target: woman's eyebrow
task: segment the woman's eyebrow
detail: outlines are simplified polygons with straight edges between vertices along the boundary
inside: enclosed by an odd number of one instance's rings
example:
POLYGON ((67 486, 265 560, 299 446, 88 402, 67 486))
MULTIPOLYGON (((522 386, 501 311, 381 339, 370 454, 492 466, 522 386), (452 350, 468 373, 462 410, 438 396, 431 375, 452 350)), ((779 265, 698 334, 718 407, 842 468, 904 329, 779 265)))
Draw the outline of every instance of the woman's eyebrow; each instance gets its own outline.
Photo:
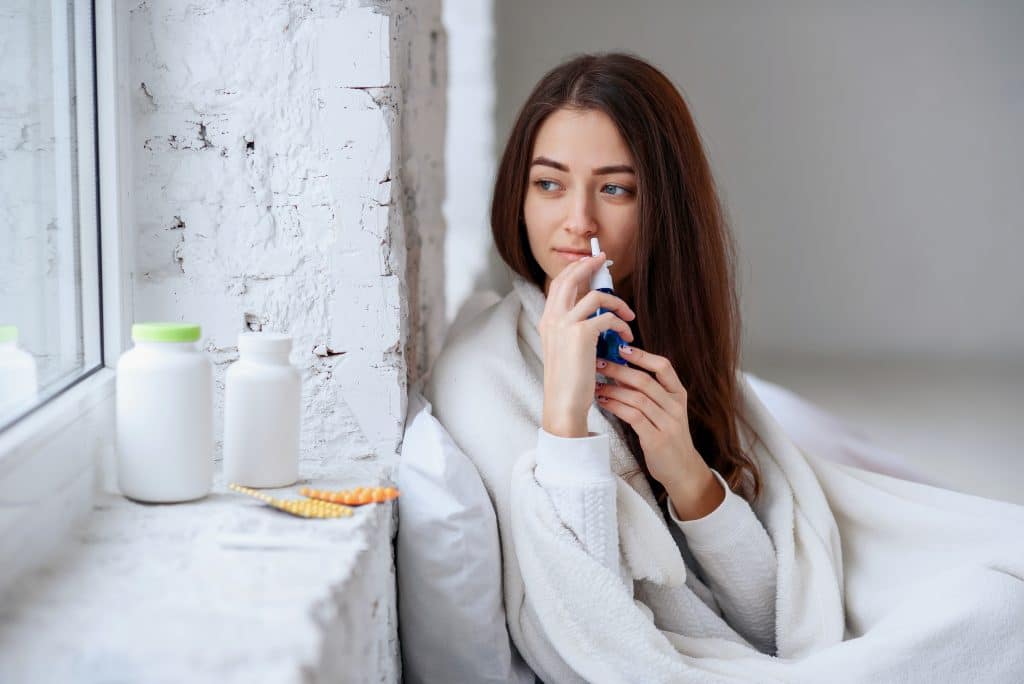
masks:
POLYGON ((631 166, 624 164, 614 165, 599 167, 592 170, 593 175, 605 175, 617 173, 629 173, 635 175, 635 171, 631 166))
MULTIPOLYGON (((628 173, 635 174, 635 170, 630 165, 624 164, 612 165, 599 167, 592 170, 593 175, 607 175, 617 173, 628 173)), ((564 164, 543 156, 538 156, 531 162, 531 167, 537 165, 550 167, 567 173, 570 169, 564 164)))
POLYGON ((551 167, 564 172, 570 171, 566 165, 543 156, 538 156, 531 162, 531 167, 537 165, 551 167))

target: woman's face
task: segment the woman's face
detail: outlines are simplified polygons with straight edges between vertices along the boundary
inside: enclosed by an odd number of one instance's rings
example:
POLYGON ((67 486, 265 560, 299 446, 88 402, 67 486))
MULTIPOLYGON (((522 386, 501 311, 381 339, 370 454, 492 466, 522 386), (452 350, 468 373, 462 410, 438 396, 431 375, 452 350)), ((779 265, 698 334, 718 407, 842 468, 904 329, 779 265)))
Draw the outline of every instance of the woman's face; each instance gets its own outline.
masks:
POLYGON ((611 119, 601 111, 561 109, 548 116, 539 129, 532 152, 528 186, 524 203, 524 214, 530 248, 536 260, 547 275, 544 288, 545 295, 551 280, 572 261, 590 253, 590 238, 598 236, 602 250, 615 262, 610 269, 618 296, 629 299, 632 293, 630 280, 633 270, 633 243, 638 230, 637 185, 633 159, 626 144, 611 119))

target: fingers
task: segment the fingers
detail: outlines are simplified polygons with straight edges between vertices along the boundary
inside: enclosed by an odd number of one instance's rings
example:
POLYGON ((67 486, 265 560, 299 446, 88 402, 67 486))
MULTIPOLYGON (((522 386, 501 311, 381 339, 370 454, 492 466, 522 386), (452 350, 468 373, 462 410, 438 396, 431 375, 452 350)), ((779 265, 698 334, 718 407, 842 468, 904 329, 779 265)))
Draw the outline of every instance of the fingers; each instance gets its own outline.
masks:
POLYGON ((598 367, 598 372, 607 377, 613 379, 619 384, 633 389, 638 390, 655 402, 662 410, 671 415, 677 417, 685 413, 685 395, 674 395, 668 392, 660 382, 646 372, 614 363, 607 363, 604 367, 598 367))
POLYGON ((605 385, 601 390, 602 394, 598 396, 598 401, 601 406, 631 425, 636 432, 642 443, 653 443, 658 428, 647 417, 643 411, 630 404, 625 403, 616 398, 604 394, 610 386, 605 385))
POLYGON ((633 347, 628 347, 629 351, 621 350, 623 356, 629 363, 653 372, 658 381, 667 392, 676 394, 680 393, 685 394, 686 391, 671 363, 667 358, 633 347))
POLYGON ((627 387, 603 384, 597 390, 598 400, 603 405, 612 400, 638 411, 656 428, 663 430, 669 430, 673 418, 668 414, 654 401, 644 393, 627 387))
POLYGON ((582 324, 590 328, 596 337, 606 330, 613 329, 624 339, 631 343, 635 338, 627 323, 611 312, 607 312, 603 314, 587 320, 582 321, 582 324))
POLYGON ((561 311, 569 311, 576 304, 578 292, 582 289, 589 289, 590 276, 606 261, 605 253, 601 252, 595 257, 586 257, 577 261, 569 263, 552 281, 549 287, 548 298, 558 304, 561 311))
POLYGON ((619 317, 627 321, 636 319, 635 312, 620 298, 612 294, 591 289, 572 309, 570 316, 576 320, 583 320, 592 315, 599 307, 607 309, 613 312, 619 317))

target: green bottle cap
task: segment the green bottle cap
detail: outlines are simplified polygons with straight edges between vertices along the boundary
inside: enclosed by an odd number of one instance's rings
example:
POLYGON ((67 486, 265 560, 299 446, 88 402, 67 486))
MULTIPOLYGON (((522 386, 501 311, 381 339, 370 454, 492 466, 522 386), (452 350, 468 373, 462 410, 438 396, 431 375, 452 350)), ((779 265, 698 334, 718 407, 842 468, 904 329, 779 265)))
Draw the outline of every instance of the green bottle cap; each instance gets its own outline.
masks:
POLYGON ((194 342, 200 339, 200 325, 190 323, 157 322, 133 323, 132 330, 132 339, 137 342, 194 342))

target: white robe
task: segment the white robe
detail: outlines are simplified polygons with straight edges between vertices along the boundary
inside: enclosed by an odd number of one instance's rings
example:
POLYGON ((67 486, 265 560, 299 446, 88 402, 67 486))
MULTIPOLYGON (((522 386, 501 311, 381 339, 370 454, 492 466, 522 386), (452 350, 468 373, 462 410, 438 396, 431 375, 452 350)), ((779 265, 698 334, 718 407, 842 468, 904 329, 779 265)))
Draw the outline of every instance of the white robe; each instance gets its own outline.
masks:
MULTIPOLYGON (((712 469, 715 479, 726 495, 717 507, 699 519, 682 521, 667 500, 663 517, 673 522, 668 527, 689 570, 687 585, 714 613, 725 618, 733 629, 761 652, 774 654, 776 573, 777 563, 771 540, 747 501, 732 491, 719 473, 712 469)), ((610 440, 607 434, 575 438, 556 437, 539 428, 534 477, 550 498, 560 520, 575 536, 581 546, 602 565, 617 573, 629 589, 633 580, 620 552, 618 539, 617 482, 610 466, 610 440)))

